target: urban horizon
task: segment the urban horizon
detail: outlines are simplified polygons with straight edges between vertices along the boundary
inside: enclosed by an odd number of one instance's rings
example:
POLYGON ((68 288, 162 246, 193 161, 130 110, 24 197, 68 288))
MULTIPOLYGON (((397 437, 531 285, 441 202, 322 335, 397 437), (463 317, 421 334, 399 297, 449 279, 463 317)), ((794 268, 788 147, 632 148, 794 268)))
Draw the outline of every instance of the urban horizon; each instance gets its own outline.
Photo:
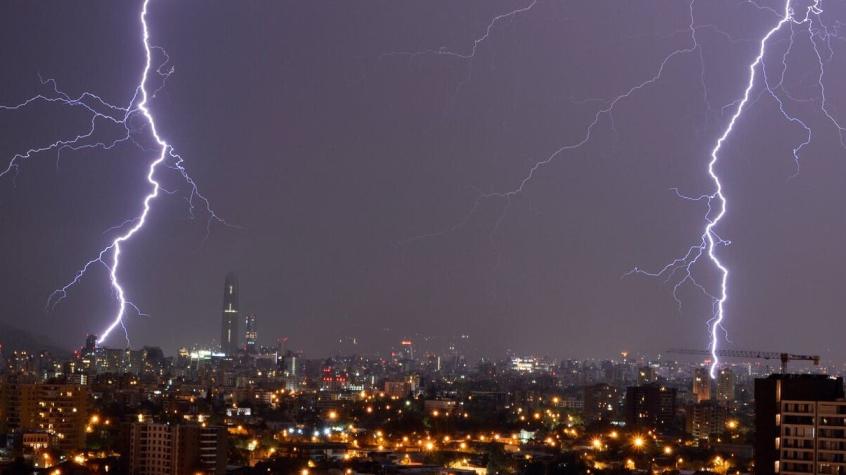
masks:
MULTIPOLYGON (((620 357, 624 360, 628 357, 643 362, 661 360, 662 356, 672 358, 684 353, 672 348, 656 351, 623 348, 618 351, 602 355, 577 355, 505 348, 491 351, 479 347, 469 333, 458 333, 450 335, 416 332, 393 335, 394 340, 376 345, 366 343, 366 335, 325 335, 322 344, 326 349, 314 350, 290 340, 287 335, 266 336, 260 329, 261 318, 254 313, 241 311, 239 278, 237 273, 230 271, 225 274, 223 286, 222 313, 220 336, 204 342, 196 341, 179 343, 172 348, 151 342, 147 344, 133 345, 128 338, 125 345, 109 345, 102 342, 99 335, 88 333, 87 338, 94 337, 97 341, 96 345, 113 349, 140 349, 144 347, 168 348, 167 353, 173 355, 186 349, 211 351, 223 354, 234 354, 239 351, 256 352, 260 349, 290 351, 311 357, 358 354, 371 356, 388 355, 401 349, 403 341, 414 341, 423 352, 441 352, 459 342, 465 346, 465 352, 478 359, 503 359, 517 356, 563 360, 571 359, 598 360, 614 360, 620 357), (228 334, 230 339, 228 343, 223 343, 228 334)), ((754 350, 736 350, 739 356, 727 356, 731 358, 745 358, 742 352, 757 353, 771 353, 772 367, 777 365, 777 353, 785 352, 784 349, 761 348, 754 350)), ((701 347, 683 349, 689 353, 684 359, 696 359, 692 356, 695 351, 701 351, 701 363, 710 364, 714 361, 705 345, 701 347)), ((823 355, 816 356, 824 361, 826 367, 835 368, 846 363, 823 355)), ((80 346, 70 346, 63 349, 70 351, 76 350, 80 346)), ((394 333, 388 328, 382 328, 383 333, 394 333)), ((798 354, 793 347, 786 353, 798 354)), ((727 354, 731 354, 732 350, 727 350, 727 354)), ((736 363, 730 359, 729 364, 736 363)))

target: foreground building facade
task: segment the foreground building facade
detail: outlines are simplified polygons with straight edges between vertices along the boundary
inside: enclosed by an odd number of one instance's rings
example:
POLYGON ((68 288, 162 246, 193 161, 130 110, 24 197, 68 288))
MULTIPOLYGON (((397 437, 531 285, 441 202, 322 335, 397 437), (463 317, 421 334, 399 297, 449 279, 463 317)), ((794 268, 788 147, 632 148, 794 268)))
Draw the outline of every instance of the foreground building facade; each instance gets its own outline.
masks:
POLYGON ((831 474, 846 473, 846 402, 844 398, 843 379, 821 375, 776 374, 755 381, 755 465, 757 474, 831 474))
POLYGON ((185 475, 197 473, 210 474, 221 474, 225 472, 227 450, 225 429, 221 427, 205 427, 198 425, 177 425, 139 422, 132 424, 130 432, 129 462, 130 473, 134 475, 185 475))

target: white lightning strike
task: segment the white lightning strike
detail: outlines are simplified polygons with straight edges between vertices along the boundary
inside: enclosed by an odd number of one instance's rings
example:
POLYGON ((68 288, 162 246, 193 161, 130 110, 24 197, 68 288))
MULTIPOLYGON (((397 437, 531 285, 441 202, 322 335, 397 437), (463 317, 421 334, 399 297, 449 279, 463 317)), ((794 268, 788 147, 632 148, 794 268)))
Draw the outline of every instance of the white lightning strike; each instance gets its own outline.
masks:
POLYGON ((144 225, 149 212, 152 200, 158 197, 160 186, 154 177, 157 168, 165 159, 170 146, 159 136, 154 119, 147 106, 148 96, 146 88, 147 81, 152 62, 152 55, 149 43, 149 33, 146 18, 149 0, 144 0, 140 16, 140 20, 143 30, 143 42, 146 60, 139 88, 142 100, 138 103, 138 109, 147 121, 153 138, 160 148, 158 156, 150 165, 148 169, 147 180, 153 188, 143 201, 143 208, 134 225, 127 231, 113 240, 111 245, 107 248, 112 250, 112 262, 109 273, 111 284, 116 294, 118 302, 118 310, 112 322, 99 336, 98 344, 102 344, 118 324, 122 325, 124 314, 128 305, 124 290, 120 283, 117 273, 120 261, 121 244, 129 239, 139 231, 144 225))
POLYGON ((728 287, 729 270, 719 259, 715 252, 716 245, 727 243, 715 233, 714 229, 726 214, 727 208, 727 202, 723 193, 723 188, 715 168, 719 160, 719 153, 725 141, 733 131, 735 123, 741 115, 755 83, 756 69, 762 63, 766 48, 767 41, 774 34, 790 19, 790 0, 785 3, 784 17, 762 38, 758 54, 753 62, 749 67, 749 79, 742 98, 723 133, 717 140, 715 145, 710 154, 711 159, 708 164, 708 173, 715 186, 715 192, 708 196, 708 212, 703 237, 707 242, 707 254, 713 265, 720 271, 720 292, 717 297, 716 314, 710 324, 710 348, 713 359, 710 370, 710 378, 715 378, 719 360, 717 355, 718 339, 717 331, 721 326, 725 316, 725 303, 728 298, 728 287), (719 207, 719 211, 713 219, 709 217, 714 199, 719 207))
MULTIPOLYGON (((736 107, 721 135, 717 139, 711 151, 707 169, 710 178, 714 185, 713 193, 692 197, 683 195, 676 190, 676 194, 685 199, 696 201, 704 200, 707 204, 706 223, 698 243, 691 246, 683 257, 677 258, 657 272, 649 272, 636 268, 630 272, 671 279, 677 271, 683 270, 685 275, 674 285, 673 294, 677 302, 681 304, 676 293, 680 286, 689 281, 712 299, 712 317, 708 320, 711 358, 710 376, 715 379, 720 360, 718 354, 719 332, 725 319, 725 305, 729 297, 728 290, 729 269, 720 261, 716 251, 717 245, 727 245, 730 243, 718 236, 715 229, 726 214, 727 210, 727 202, 719 176, 716 170, 723 144, 730 137, 750 100, 750 96, 755 86, 757 76, 756 72, 760 67, 765 87, 762 93, 767 92, 776 102, 781 113, 789 122, 799 124, 807 133, 807 138, 792 150, 798 173, 799 153, 812 139, 811 129, 800 119, 786 112, 783 102, 774 90, 782 87, 787 66, 786 58, 793 46, 793 36, 791 31, 791 42, 782 58, 783 68, 779 82, 775 87, 771 86, 766 74, 765 57, 768 43, 771 37, 779 31, 787 24, 808 24, 810 29, 812 15, 818 16, 823 12, 819 6, 820 0, 816 0, 806 8, 804 18, 795 18, 791 0, 787 0, 779 20, 761 39, 757 54, 748 67, 749 73, 748 80, 741 98, 733 103, 736 107), (696 282, 692 275, 692 268, 699 260, 704 253, 719 275, 719 291, 715 296, 696 282)), ((820 85, 822 97, 822 108, 828 117, 825 106, 824 88, 820 79, 820 85)), ((820 61, 820 78, 823 73, 822 61, 814 42, 814 48, 820 61)), ((829 118, 839 127, 833 118, 829 118)))
POLYGON ((130 141, 143 150, 148 151, 135 140, 128 121, 136 113, 140 115, 147 126, 155 144, 155 158, 147 168, 146 180, 150 187, 148 193, 144 196, 139 214, 107 229, 105 233, 119 231, 118 235, 92 259, 85 263, 69 283, 53 292, 48 299, 47 306, 51 308, 68 296, 69 290, 77 284, 95 264, 101 265, 107 270, 111 286, 118 304, 116 312, 109 324, 99 335, 98 345, 104 342, 119 324, 123 329, 129 345, 129 339, 123 321, 128 308, 132 308, 138 315, 144 316, 137 306, 129 300, 119 277, 120 259, 123 246, 145 226, 152 204, 161 192, 174 193, 163 188, 155 177, 160 168, 169 158, 173 163, 166 165, 179 173, 190 189, 186 198, 192 218, 198 201, 208 216, 205 241, 213 221, 230 226, 213 211, 207 198, 201 194, 195 182, 185 169, 183 160, 159 134, 154 117, 149 109, 149 102, 164 85, 165 80, 173 73, 173 68, 163 71, 170 59, 161 47, 151 46, 147 18, 149 0, 144 0, 139 17, 145 61, 140 81, 127 107, 116 106, 87 91, 75 99, 60 90, 53 79, 42 80, 42 84, 52 86, 52 96, 40 94, 14 106, 0 106, 0 110, 17 110, 36 102, 51 102, 73 107, 81 107, 91 114, 90 127, 81 133, 43 146, 33 148, 13 156, 5 170, 0 173, 0 178, 12 172, 18 173, 22 161, 42 152, 55 151, 58 158, 65 149, 75 151, 95 148, 108 150, 130 141), (125 133, 118 138, 109 142, 92 141, 97 129, 97 121, 105 121, 121 126, 125 133), (162 85, 151 93, 147 89, 150 73, 154 70, 162 78, 162 85), (163 53, 165 60, 157 68, 153 69, 153 50, 163 53))
MULTIPOLYGON (((691 284, 712 301, 712 313, 707 325, 712 359, 710 373, 713 378, 719 363, 718 352, 719 332, 725 319, 725 304, 728 298, 729 269, 721 262, 717 254, 717 246, 731 244, 717 234, 716 228, 727 213, 727 203, 717 170, 723 145, 733 132, 738 121, 748 107, 757 77, 756 71, 760 68, 765 88, 754 100, 766 94, 773 98, 786 121, 802 128, 807 136, 791 150, 796 168, 794 176, 798 174, 801 151, 813 140, 812 129, 801 119, 788 111, 780 94, 793 102, 808 102, 793 98, 784 88, 783 83, 794 41, 793 25, 806 25, 809 39, 819 65, 818 83, 820 108, 824 116, 837 130, 841 143, 846 149, 846 130, 834 116, 827 101, 824 79, 825 72, 822 45, 827 49, 829 60, 833 55, 832 38, 845 40, 836 34, 840 23, 828 28, 822 21, 821 0, 811 0, 804 10, 804 16, 796 17, 791 0, 786 0, 783 11, 759 4, 753 0, 742 0, 739 5, 749 4, 759 11, 770 13, 779 20, 759 41, 758 53, 748 67, 749 75, 742 96, 735 101, 718 109, 723 112, 730 109, 734 110, 710 152, 706 171, 714 187, 713 192, 696 196, 683 195, 677 188, 672 190, 678 197, 692 201, 704 201, 707 206, 703 230, 696 243, 689 247, 684 255, 674 260, 655 273, 636 268, 623 275, 638 274, 663 278, 667 281, 677 279, 673 288, 673 297, 681 307, 678 289, 686 284, 691 284), (787 24, 791 27, 790 42, 782 57, 783 68, 777 83, 773 86, 767 76, 765 61, 767 46, 771 38, 787 24), (718 292, 712 292, 696 281, 693 275, 693 268, 704 255, 720 276, 718 292)), ((687 29, 691 43, 689 47, 673 51, 663 59, 654 75, 613 98, 598 109, 579 140, 561 147, 529 168, 528 172, 514 189, 502 192, 480 193, 467 215, 458 223, 442 231, 411 237, 402 242, 408 242, 448 234, 466 225, 484 200, 492 198, 504 198, 506 202, 502 213, 494 226, 494 232, 502 220, 511 198, 523 192, 539 170, 566 152, 578 149, 590 142, 594 130, 606 115, 611 121, 615 106, 640 90, 653 85, 661 79, 666 65, 676 56, 694 53, 698 54, 701 68, 700 77, 706 109, 712 111, 704 78, 704 61, 701 47, 696 34, 700 29, 710 29, 734 42, 740 41, 712 24, 697 25, 694 20, 694 8, 696 0, 690 0, 690 22, 687 29)), ((494 27, 499 21, 530 10, 537 4, 534 0, 526 7, 497 16, 490 22, 483 35, 474 41, 470 53, 453 52, 443 49, 422 51, 414 53, 391 53, 387 55, 404 55, 437 54, 472 61, 479 47, 491 34, 494 27)))

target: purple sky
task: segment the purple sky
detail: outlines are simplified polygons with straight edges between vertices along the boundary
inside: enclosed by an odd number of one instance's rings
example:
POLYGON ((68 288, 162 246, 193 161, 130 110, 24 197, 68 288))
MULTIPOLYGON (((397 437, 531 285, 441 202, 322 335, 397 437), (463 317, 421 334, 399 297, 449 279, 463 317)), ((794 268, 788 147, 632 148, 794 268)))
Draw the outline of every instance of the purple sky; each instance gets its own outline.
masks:
MULTIPOLYGON (((182 192, 159 199, 144 231, 126 249, 121 275, 132 298, 150 317, 126 319, 134 345, 158 344, 170 352, 181 345, 209 342, 219 335, 223 276, 231 269, 240 274, 242 311, 256 313, 262 343, 287 335, 291 346, 316 356, 334 350, 339 336, 355 335, 366 348, 384 349, 404 336, 470 334, 478 348, 582 357, 705 345, 708 302, 692 287, 681 288, 682 309, 672 299, 672 283, 623 274, 636 266, 655 270, 683 253, 701 234, 705 206, 676 198, 670 188, 695 196, 712 191, 706 171, 709 152, 734 109, 720 109, 741 97, 760 38, 779 18, 747 1, 700 0, 693 6, 700 50, 671 59, 657 82, 634 93, 598 122, 588 143, 540 168, 518 196, 477 201, 479 194, 515 190, 533 165, 562 146, 580 140, 596 112, 611 99, 653 76, 668 53, 691 46, 687 1, 539 0, 530 10, 495 23, 471 60, 437 54, 391 55, 442 48, 467 55, 495 16, 529 5, 529 1, 504 0, 204 2, 150 0, 151 41, 166 49, 176 70, 150 105, 162 134, 177 150, 218 213, 243 229, 215 226, 204 244, 205 216, 190 220, 182 192)), ((846 225, 846 152, 820 107, 819 70, 805 29, 798 24, 781 95, 788 111, 815 129, 797 176, 791 150, 805 139, 805 130, 781 116, 775 101, 756 84, 752 101, 724 146, 719 167, 730 209, 717 232, 733 244, 718 251, 732 271, 727 312, 730 347, 820 353, 827 358, 846 358, 839 336, 846 333, 843 298, 846 225)), ((115 308, 103 271, 93 272, 52 313, 44 310, 45 299, 108 241, 103 231, 135 213, 144 194, 144 173, 151 154, 127 145, 111 152, 80 152, 39 154, 24 162, 17 177, 0 180, 0 319, 74 347, 106 325, 115 308)), ((0 4, 0 104, 14 104, 42 91, 37 75, 55 78, 72 96, 89 89, 116 103, 127 103, 143 68, 137 3, 99 1, 91 3, 13 1, 0 4)), ((0 156, 5 157, 85 128, 87 118, 73 110, 39 104, 20 112, 0 111, 0 156)), ((824 55, 829 112, 846 124, 846 96, 840 86, 846 70, 846 41, 833 37, 824 55)), ((765 62, 769 76, 779 75, 790 32, 774 35, 765 62)), ((846 16, 846 5, 830 2, 821 18, 834 34, 846 16)), ((714 286, 713 275, 704 267, 697 270, 701 283, 714 286)), ((175 175, 162 172, 162 181, 183 192, 175 175)), ((781 11, 783 2, 761 2, 781 11)))

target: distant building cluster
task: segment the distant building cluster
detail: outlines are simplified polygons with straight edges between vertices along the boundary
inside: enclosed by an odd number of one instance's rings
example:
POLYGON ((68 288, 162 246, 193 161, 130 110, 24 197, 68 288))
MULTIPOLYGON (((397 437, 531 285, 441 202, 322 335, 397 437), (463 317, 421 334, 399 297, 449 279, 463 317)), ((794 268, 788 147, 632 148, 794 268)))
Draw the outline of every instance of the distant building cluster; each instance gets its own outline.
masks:
POLYGON ((755 361, 722 366, 712 380, 705 361, 681 362, 663 357, 621 355, 613 360, 563 359, 521 354, 471 360, 472 338, 462 334, 434 345, 429 337, 398 339, 393 350, 383 353, 361 351, 356 337, 341 337, 337 353, 314 358, 289 349, 284 337, 271 346, 261 345, 254 314, 241 315, 238 277, 231 273, 225 277, 220 344, 182 349, 168 357, 158 348, 105 348, 91 334, 72 355, 53 355, 47 352, 3 351, 0 374, 0 468, 21 473, 233 474, 270 473, 331 474, 413 473, 417 474, 544 473, 552 467, 570 467, 570 473, 685 473, 834 474, 846 471, 846 406, 842 379, 818 374, 780 374, 755 361))

